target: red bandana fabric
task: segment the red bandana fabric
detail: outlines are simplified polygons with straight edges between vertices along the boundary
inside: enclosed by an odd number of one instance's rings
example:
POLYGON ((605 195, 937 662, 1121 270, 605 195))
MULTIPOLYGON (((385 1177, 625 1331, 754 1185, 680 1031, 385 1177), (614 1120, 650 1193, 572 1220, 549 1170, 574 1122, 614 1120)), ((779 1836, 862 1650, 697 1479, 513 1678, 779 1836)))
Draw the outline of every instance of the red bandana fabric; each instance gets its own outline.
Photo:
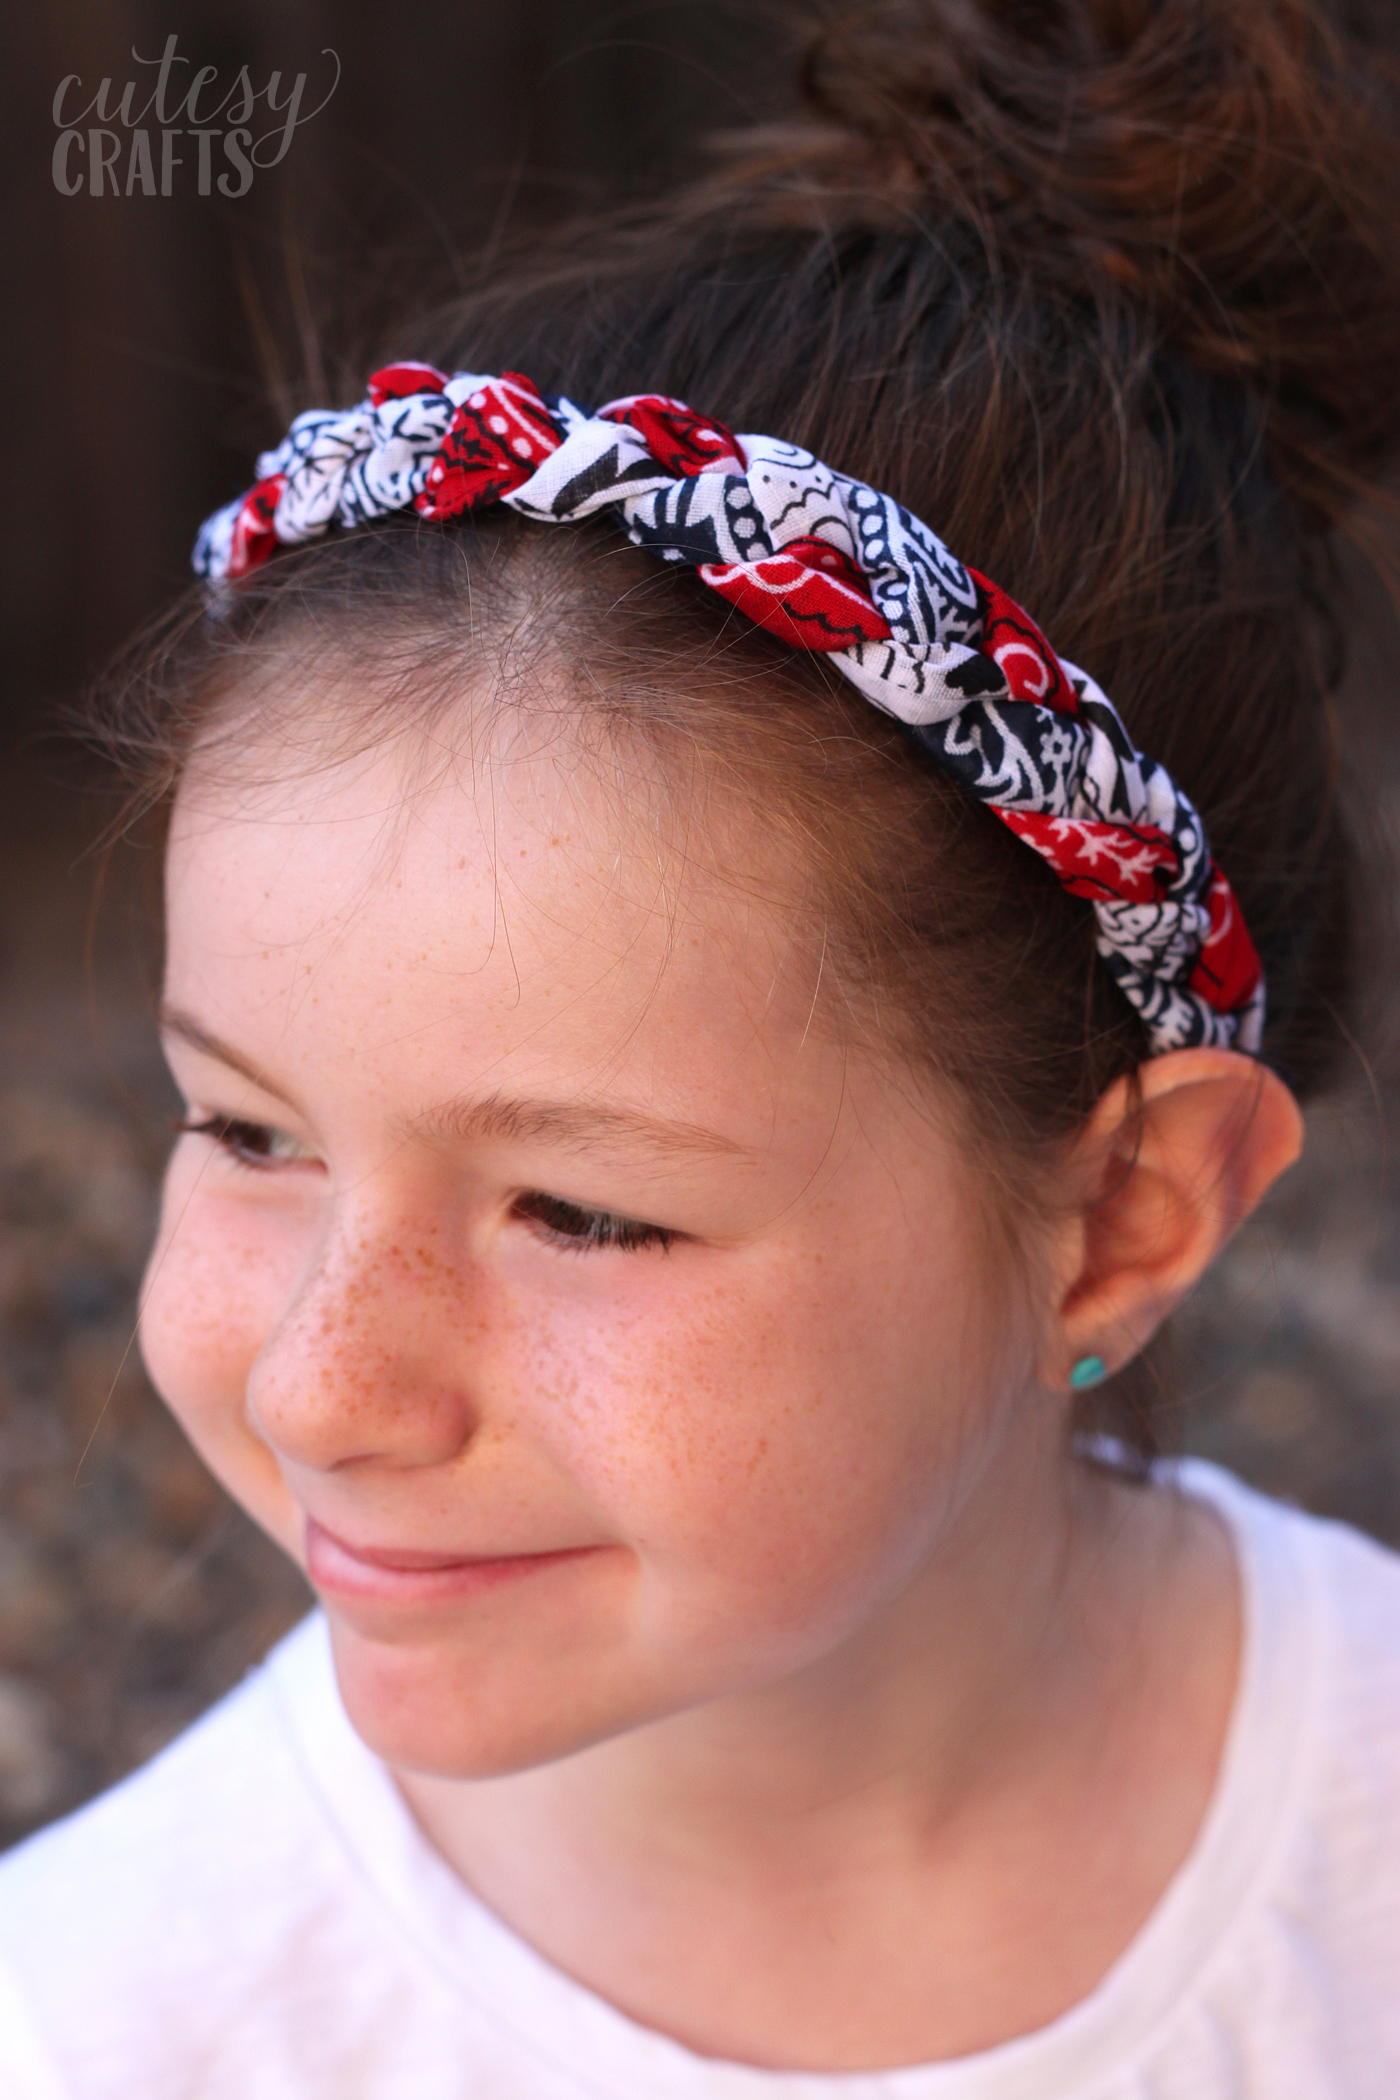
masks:
POLYGON ((804 449, 763 435, 737 434, 664 396, 629 396, 589 414, 518 375, 446 375, 423 363, 400 363, 372 375, 366 400, 348 412, 308 411, 259 463, 255 487, 205 522, 195 549, 194 568, 213 583, 243 575, 277 548, 409 508, 440 522, 498 502, 549 524, 610 512, 637 546, 696 568, 703 583, 790 646, 821 652, 872 703, 899 720, 931 756, 1048 863, 1067 890, 1093 903, 1102 960, 1146 1024, 1153 1054, 1201 1044, 1258 1052, 1264 1019, 1263 972, 1226 878, 1212 862, 1199 815, 1163 769, 1136 749, 1111 703, 1088 675, 1057 656, 1031 619, 994 584, 957 560, 930 529, 892 498, 829 468, 804 449))

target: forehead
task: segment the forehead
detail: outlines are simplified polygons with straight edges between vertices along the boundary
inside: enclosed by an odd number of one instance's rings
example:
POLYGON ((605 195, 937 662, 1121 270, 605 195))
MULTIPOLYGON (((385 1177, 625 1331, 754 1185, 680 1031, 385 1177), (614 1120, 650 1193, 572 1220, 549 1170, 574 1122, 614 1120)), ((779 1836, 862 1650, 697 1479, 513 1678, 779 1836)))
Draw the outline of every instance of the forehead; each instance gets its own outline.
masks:
POLYGON ((250 1047, 296 1059, 350 1062, 427 1083, 468 1051, 479 1084, 503 1075, 590 1093, 624 1078, 633 1093, 681 1092, 719 1070, 816 1073, 820 1036, 811 1026, 822 946, 789 903, 791 888, 756 819, 740 811, 677 809, 646 762, 588 756, 574 739, 496 734, 477 752, 433 758, 419 738, 275 778, 275 762, 244 766, 239 780, 195 767, 180 791, 172 822, 167 881, 169 998, 250 1047))

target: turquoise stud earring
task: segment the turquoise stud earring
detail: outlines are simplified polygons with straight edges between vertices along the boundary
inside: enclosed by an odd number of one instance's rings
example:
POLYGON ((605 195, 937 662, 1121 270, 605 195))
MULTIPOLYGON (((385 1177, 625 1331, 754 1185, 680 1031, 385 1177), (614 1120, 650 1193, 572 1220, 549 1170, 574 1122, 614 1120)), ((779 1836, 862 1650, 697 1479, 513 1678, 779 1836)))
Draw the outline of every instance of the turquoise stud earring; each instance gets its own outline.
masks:
POLYGON ((1077 1391, 1087 1390, 1103 1382, 1108 1374, 1103 1360, 1098 1355, 1088 1355, 1079 1359, 1073 1366, 1069 1375, 1069 1381, 1072 1388, 1077 1391))

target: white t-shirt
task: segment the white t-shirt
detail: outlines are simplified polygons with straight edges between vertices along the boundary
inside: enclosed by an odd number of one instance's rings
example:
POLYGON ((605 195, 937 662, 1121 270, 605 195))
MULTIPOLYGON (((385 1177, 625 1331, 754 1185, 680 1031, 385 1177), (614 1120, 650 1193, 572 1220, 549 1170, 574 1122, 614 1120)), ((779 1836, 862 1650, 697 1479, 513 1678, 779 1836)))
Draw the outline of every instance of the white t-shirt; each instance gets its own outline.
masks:
POLYGON ((323 1619, 309 1618, 228 1698, 138 1775, 0 1862, 0 2092, 6 2100, 578 2100, 1396 2100, 1400 2093, 1400 1560, 1352 1532, 1268 1503, 1213 1467, 1186 1462, 1181 1483, 1222 1510, 1236 1538, 1244 1581, 1246 1636, 1242 1675, 1217 1790, 1195 1847, 1142 1930, 1091 1996, 1046 2029, 969 2058, 869 2074, 776 2073, 702 2058, 633 2022, 544 1962, 466 1891, 415 1828, 388 1773, 353 1733, 338 1699, 323 1619))

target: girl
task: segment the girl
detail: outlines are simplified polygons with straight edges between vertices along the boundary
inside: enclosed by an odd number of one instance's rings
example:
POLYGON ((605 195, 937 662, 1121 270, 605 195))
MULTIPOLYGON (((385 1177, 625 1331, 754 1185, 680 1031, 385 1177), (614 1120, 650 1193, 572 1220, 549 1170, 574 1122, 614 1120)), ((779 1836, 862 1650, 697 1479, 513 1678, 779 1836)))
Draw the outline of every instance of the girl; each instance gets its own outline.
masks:
POLYGON ((1206 1465, 1153 1463, 1142 1352, 1222 1244, 1299 1152, 1300 1112, 1341 1042, 1356 940, 1327 706, 1343 626, 1323 534, 1373 487, 1397 434, 1396 151, 1366 61, 1298 0, 1063 0, 1029 9, 864 2, 814 37, 803 124, 756 133, 708 186, 625 222, 582 228, 399 342, 356 408, 303 415, 198 543, 202 591, 118 688, 105 733, 169 817, 165 1045, 189 1110, 173 1152, 142 1318, 150 1374, 217 1476, 305 1569, 323 1604, 242 1688, 147 1769, 0 1870, 0 2062, 24 2100, 322 2095, 887 2100, 1378 2100, 1400 2086, 1400 1567, 1361 1537, 1269 1504, 1206 1465))

